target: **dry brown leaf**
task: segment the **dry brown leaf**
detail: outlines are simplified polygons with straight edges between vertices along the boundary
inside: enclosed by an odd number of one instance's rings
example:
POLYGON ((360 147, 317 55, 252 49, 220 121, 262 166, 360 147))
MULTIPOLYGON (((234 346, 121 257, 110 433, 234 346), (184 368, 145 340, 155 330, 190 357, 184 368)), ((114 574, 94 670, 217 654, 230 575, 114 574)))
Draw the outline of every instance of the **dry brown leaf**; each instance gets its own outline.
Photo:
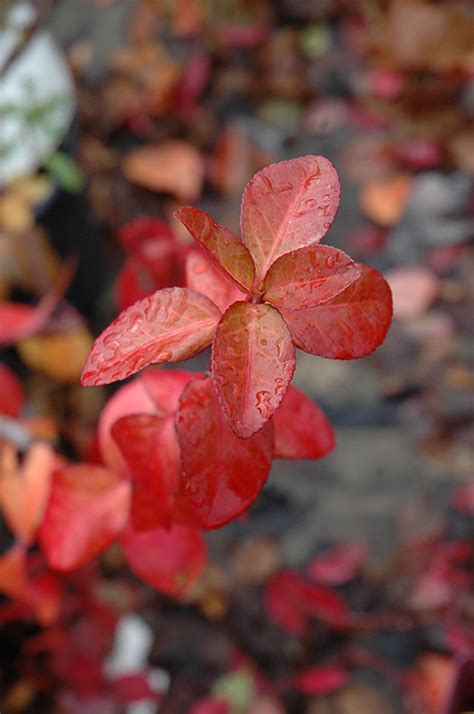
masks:
POLYGON ((314 699, 307 710, 307 714, 393 714, 393 710, 389 702, 380 692, 364 684, 354 683, 347 686, 337 694, 322 698, 320 697, 314 699))
POLYGON ((26 545, 30 545, 41 522, 49 493, 51 476, 56 460, 54 452, 48 444, 39 442, 32 445, 21 467, 3 470, 0 482, 0 492, 2 508, 5 519, 16 538, 26 545))
POLYGON ((8 191, 4 196, 0 198, 0 228, 13 233, 22 233, 32 228, 34 223, 34 217, 31 204, 21 195, 12 191, 8 191))
POLYGON ((233 562, 233 568, 235 575, 239 582, 255 584, 264 583, 279 567, 281 563, 281 555, 277 543, 271 539, 264 536, 257 536, 243 542, 237 549, 234 555, 233 562))
POLYGON ((122 164, 122 169, 127 179, 136 184, 151 191, 169 193, 184 202, 194 202, 200 197, 204 176, 204 167, 203 160, 199 152, 191 145, 185 142, 176 140, 171 140, 159 145, 149 145, 133 150, 126 156, 122 164))
POLYGON ((66 383, 74 382, 79 379, 83 366, 92 344, 93 338, 87 329, 80 327, 73 330, 58 334, 42 335, 26 338, 16 345, 22 359, 30 369, 36 370, 59 382, 66 383))
POLYGON ((409 175, 403 174, 397 174, 386 179, 381 179, 367 182, 362 187, 360 193, 360 203, 361 209, 369 219, 384 227, 390 227, 396 224, 402 216, 412 187, 413 179, 409 175))
POLYGON ((439 295, 440 287, 440 281, 432 270, 423 266, 400 266, 385 273, 385 277, 392 291, 394 316, 403 320, 412 319, 422 316, 430 307, 439 295))
POLYGON ((51 195, 54 189, 54 184, 47 176, 38 174, 31 176, 19 178, 10 184, 9 190, 25 199, 31 206, 36 206, 46 201, 51 195))

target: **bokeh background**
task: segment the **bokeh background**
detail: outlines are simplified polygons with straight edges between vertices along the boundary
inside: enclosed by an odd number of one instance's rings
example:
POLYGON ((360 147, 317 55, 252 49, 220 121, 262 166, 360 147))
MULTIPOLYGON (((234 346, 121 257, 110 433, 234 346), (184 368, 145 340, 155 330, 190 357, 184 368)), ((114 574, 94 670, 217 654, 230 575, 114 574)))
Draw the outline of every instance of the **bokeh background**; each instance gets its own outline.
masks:
MULTIPOLYGON (((49 439, 68 459, 93 458, 96 419, 112 389, 83 390, 77 381, 92 338, 132 299, 180 280, 180 256, 188 240, 171 215, 182 204, 197 205, 237 232, 242 189, 255 172, 271 162, 307 154, 323 154, 334 162, 342 180, 342 206, 325 241, 382 270, 393 289, 395 318, 386 341, 373 356, 359 361, 336 362, 299 354, 295 383, 321 405, 336 429, 337 449, 320 462, 275 462, 269 482, 246 518, 210 535, 211 566, 185 603, 176 604, 134 584, 133 597, 117 551, 108 553, 99 569, 104 583, 122 603, 112 626, 83 619, 83 629, 103 640, 93 656, 80 638, 70 663, 55 623, 42 627, 4 613, 0 651, 0 708, 2 712, 217 714, 390 714, 458 714, 473 707, 474 605, 472 585, 474 438, 474 246, 474 10, 470 0, 201 0, 61 0, 33 3, 33 14, 19 20, 14 43, 2 54, 11 13, 27 3, 6 1, 0 12, 0 298, 34 304, 67 272, 66 306, 46 330, 6 345, 0 359, 20 377, 25 396, 22 415, 0 417, 0 439, 49 439), (299 573, 335 543, 355 544, 361 554, 353 574, 340 582, 353 609, 387 615, 387 621, 337 632, 316 619, 300 638, 271 621, 264 606, 268 580, 289 567, 299 573), (139 677, 120 688, 110 669, 110 650, 119 647, 119 621, 125 629, 123 649, 140 640, 134 672, 153 671, 155 678, 147 691, 139 677), (171 240, 149 221, 150 250, 141 254, 130 249, 134 220, 142 216, 168 222, 171 240), (56 43, 55 54, 32 59, 37 84, 15 74, 41 32, 56 43), (335 665, 349 673, 344 681, 318 679, 312 686, 294 685, 295 671, 335 665), (17 169, 18 145, 32 160, 17 169)), ((0 527, 0 545, 5 552, 11 540, 6 525, 0 527)), ((205 370, 207 355, 186 366, 205 370)))

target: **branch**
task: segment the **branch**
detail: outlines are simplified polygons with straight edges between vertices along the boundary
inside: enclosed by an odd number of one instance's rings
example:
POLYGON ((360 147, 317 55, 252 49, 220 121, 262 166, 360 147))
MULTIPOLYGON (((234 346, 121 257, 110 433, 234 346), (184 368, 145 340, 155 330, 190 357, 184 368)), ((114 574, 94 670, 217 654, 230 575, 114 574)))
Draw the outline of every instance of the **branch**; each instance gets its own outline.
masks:
POLYGON ((36 9, 36 15, 35 19, 30 26, 25 29, 21 38, 5 61, 4 65, 0 69, 0 80, 5 76, 12 65, 25 49, 34 35, 45 24, 58 0, 33 0, 33 4, 36 9))

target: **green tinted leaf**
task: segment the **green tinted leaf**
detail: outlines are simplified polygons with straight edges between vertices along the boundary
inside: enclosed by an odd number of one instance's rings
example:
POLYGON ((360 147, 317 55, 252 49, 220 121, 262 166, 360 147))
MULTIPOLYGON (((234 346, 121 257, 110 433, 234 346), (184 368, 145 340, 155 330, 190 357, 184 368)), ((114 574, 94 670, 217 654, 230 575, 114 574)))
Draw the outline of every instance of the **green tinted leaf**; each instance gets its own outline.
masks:
POLYGON ((61 152, 56 152, 50 156, 44 166, 50 175, 63 190, 72 193, 78 193, 84 188, 85 180, 82 171, 74 160, 61 152))

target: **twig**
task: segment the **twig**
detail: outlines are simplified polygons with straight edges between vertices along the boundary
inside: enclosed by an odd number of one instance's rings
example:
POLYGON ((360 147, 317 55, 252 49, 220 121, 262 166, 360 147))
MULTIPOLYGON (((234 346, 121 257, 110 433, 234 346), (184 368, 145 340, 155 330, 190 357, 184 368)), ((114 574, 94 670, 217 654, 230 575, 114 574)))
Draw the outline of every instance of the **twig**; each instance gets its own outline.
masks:
POLYGON ((57 2, 57 0, 33 0, 33 4, 36 9, 36 15, 35 19, 30 26, 25 29, 21 38, 0 69, 0 80, 4 77, 11 66, 22 53, 34 35, 45 23, 57 2))

